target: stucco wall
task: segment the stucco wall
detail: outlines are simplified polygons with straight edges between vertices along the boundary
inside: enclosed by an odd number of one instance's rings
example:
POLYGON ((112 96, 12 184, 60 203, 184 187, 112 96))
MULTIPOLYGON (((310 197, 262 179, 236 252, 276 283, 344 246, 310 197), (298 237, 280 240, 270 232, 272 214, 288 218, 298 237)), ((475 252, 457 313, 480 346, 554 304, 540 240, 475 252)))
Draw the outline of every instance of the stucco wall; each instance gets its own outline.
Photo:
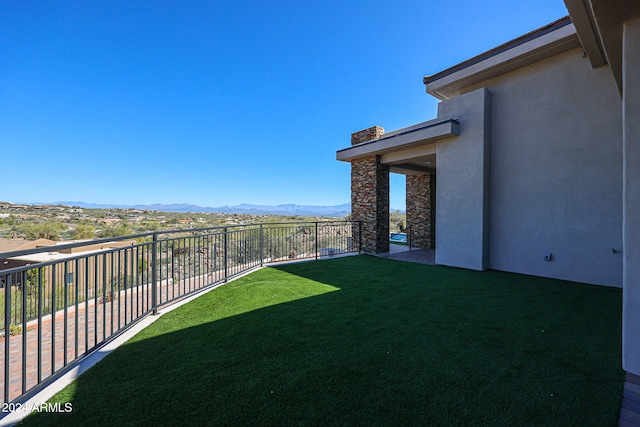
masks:
POLYGON ((623 65, 623 120, 624 138, 623 142, 624 156, 624 199, 623 203, 624 215, 624 257, 623 324, 623 369, 640 376, 640 166, 640 97, 640 80, 637 73, 640 68, 640 19, 636 18, 624 24, 623 65))
POLYGON ((622 283, 622 147, 620 98, 610 72, 604 67, 593 70, 581 49, 577 49, 485 83, 485 87, 491 92, 491 143, 489 268, 619 287, 622 283), (550 262, 545 261, 545 253, 553 254, 550 262))
POLYGON ((480 270, 488 268, 489 197, 490 145, 490 134, 491 94, 482 88, 440 103, 438 109, 438 117, 460 120, 460 136, 439 140, 436 145, 437 166, 436 195, 436 250, 435 259, 437 264, 480 270))

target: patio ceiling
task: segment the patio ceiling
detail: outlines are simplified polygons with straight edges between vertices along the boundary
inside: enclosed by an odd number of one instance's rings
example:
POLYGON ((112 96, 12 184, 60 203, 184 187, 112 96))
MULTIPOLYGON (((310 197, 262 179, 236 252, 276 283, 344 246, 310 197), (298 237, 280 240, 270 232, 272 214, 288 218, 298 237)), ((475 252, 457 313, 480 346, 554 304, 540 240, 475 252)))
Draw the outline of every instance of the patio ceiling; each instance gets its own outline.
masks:
POLYGON ((436 144, 432 143, 421 148, 421 150, 415 150, 415 154, 405 152, 413 150, 406 150, 404 152, 399 152, 380 155, 380 160, 381 164, 385 164, 390 166, 390 172, 408 175, 419 175, 426 172, 431 173, 435 171, 436 167, 436 144))

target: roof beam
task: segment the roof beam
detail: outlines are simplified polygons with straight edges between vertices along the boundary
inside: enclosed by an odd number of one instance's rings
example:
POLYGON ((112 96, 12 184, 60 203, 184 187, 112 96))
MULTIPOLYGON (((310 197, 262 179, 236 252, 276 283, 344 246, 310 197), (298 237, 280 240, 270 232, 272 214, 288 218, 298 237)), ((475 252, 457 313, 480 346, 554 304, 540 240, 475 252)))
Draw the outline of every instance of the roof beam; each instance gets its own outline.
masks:
POLYGON ((451 119, 446 120, 434 120, 422 123, 418 125, 392 132, 384 135, 378 139, 360 144, 344 149, 337 151, 336 156, 336 160, 346 161, 350 161, 356 158, 371 155, 381 155, 390 152, 402 149, 406 149, 432 143, 439 139, 455 136, 459 135, 459 125, 458 121, 451 119))
POLYGON ((421 175, 425 173, 435 173, 435 168, 419 166, 414 164, 407 163, 398 164, 390 165, 390 171, 396 173, 408 175, 421 175))

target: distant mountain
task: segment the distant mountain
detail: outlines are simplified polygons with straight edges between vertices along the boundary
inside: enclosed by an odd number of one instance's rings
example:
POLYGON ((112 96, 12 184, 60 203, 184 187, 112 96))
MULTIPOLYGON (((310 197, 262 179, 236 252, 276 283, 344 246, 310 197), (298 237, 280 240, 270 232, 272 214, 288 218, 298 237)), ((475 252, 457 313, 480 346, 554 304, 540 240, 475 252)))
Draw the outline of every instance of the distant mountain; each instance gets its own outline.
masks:
POLYGON ((277 205, 278 206, 265 205, 243 204, 233 206, 211 207, 205 207, 189 204, 167 204, 133 205, 98 204, 76 201, 59 201, 61 202, 43 203, 33 203, 38 205, 47 204, 70 206, 75 206, 83 208, 93 208, 104 209, 111 208, 128 209, 151 210, 167 212, 207 212, 239 214, 267 215, 265 214, 282 215, 318 216, 339 217, 344 217, 350 213, 350 204, 344 204, 332 206, 316 206, 289 204, 277 205))
POLYGON ((345 204, 333 206, 312 206, 306 205, 286 204, 274 206, 266 205, 242 204, 234 206, 226 206, 215 208, 215 212, 254 214, 294 215, 309 216, 320 216, 343 217, 350 213, 350 204, 345 204))

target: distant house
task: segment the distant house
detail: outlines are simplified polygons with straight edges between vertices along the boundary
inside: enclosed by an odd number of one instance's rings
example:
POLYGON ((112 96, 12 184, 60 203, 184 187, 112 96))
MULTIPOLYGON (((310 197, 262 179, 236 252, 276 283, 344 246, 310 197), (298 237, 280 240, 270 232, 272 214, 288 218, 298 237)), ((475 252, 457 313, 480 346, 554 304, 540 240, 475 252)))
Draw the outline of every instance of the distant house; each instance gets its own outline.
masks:
MULTIPOLYGON (((2 271, 14 268, 43 263, 43 282, 47 285, 54 283, 69 285, 77 282, 84 272, 86 277, 104 271, 110 275, 122 273, 114 268, 118 266, 118 258, 101 257, 99 261, 97 255, 119 248, 123 248, 135 245, 135 240, 125 240, 92 244, 64 249, 65 245, 86 241, 64 241, 58 242, 45 239, 30 241, 22 239, 0 239, 0 287, 4 287, 9 279, 13 285, 20 285, 24 280, 21 274, 9 274, 3 275, 2 271), (22 251, 44 247, 52 249, 47 252, 30 253, 14 256, 3 256, 9 252, 22 251), (50 267, 54 264, 58 265, 57 272, 50 267), (78 262, 73 261, 78 258, 78 262)), ((123 254, 119 251, 117 257, 123 258, 123 254)))
POLYGON ((20 238, 7 239, 5 238, 0 238, 0 270, 4 270, 12 267, 15 265, 10 265, 10 259, 2 259, 2 253, 6 252, 19 251, 44 247, 52 246, 56 245, 56 242, 48 239, 27 240, 20 238))
POLYGON ((352 219, 363 221, 364 249, 372 253, 389 251, 389 172, 407 175, 407 220, 418 246, 435 248, 435 263, 478 270, 493 269, 623 288, 623 366, 626 371, 640 376, 640 1, 564 0, 570 15, 447 69, 424 78, 427 93, 440 100, 437 117, 404 129, 387 132, 378 126, 352 134, 351 146, 338 151, 336 159, 352 163, 352 219))

